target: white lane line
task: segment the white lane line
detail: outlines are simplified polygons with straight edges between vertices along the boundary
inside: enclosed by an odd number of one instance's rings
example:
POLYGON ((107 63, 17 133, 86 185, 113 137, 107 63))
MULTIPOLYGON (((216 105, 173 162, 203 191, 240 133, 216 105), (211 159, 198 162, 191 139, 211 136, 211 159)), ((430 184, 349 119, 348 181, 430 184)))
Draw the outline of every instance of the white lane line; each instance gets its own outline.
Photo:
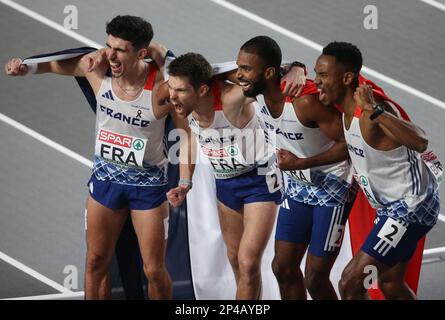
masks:
MULTIPOLYGON (((65 147, 51 140, 35 131, 12 119, 0 113, 0 120, 37 140, 50 147, 75 160, 91 168, 93 163, 89 160, 65 147)), ((19 269, 51 287, 55 288, 55 289, 64 293, 72 293, 72 291, 67 289, 59 284, 12 258, 1 252, 0 253, 0 259, 1 259, 19 269)))
POLYGON ((0 114, 0 120, 10 125, 20 131, 30 136, 48 146, 75 160, 91 168, 92 168, 93 163, 88 159, 52 140, 18 122, 12 119, 1 113, 0 114))
POLYGON ((445 247, 439 247, 437 248, 425 249, 423 253, 424 257, 425 255, 429 255, 436 254, 445 253, 445 247))
POLYGON ((66 288, 36 271, 7 255, 1 252, 0 253, 0 259, 12 265, 18 269, 39 280, 40 281, 62 293, 70 294, 74 292, 66 288))
POLYGON ((443 11, 445 11, 445 4, 443 4, 437 1, 431 0, 422 0, 420 1, 430 5, 443 11))
POLYGON ((0 0, 0 2, 42 23, 78 41, 84 43, 89 46, 98 48, 103 46, 71 30, 66 29, 61 25, 47 18, 42 15, 23 6, 13 1, 7 0, 0 0))
MULTIPOLYGON (((249 11, 223 0, 209 0, 212 2, 227 9, 245 17, 294 40, 300 43, 321 53, 323 46, 296 33, 282 27, 249 11)), ((363 65, 362 71, 378 79, 428 102, 445 110, 445 102, 431 96, 419 90, 409 86, 399 81, 389 77, 379 72, 364 66, 363 65)))
POLYGON ((44 295, 28 296, 22 297, 18 297, 2 299, 0 300, 50 300, 63 299, 80 297, 84 298, 84 293, 82 290, 81 292, 61 293, 44 295))

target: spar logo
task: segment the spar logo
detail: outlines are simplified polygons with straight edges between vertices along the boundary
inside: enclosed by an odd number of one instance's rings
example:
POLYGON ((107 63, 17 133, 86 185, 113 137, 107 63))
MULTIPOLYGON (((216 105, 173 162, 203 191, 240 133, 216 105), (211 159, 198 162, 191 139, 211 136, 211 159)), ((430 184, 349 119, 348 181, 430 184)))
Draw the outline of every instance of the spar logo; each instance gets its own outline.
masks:
POLYGON ((366 186, 364 187, 368 186, 368 181, 365 176, 361 175, 363 176, 360 176, 360 183, 364 186, 366 186))
POLYGON ((102 129, 99 130, 98 140, 102 142, 96 145, 96 154, 103 158, 128 165, 141 167, 143 164, 144 151, 146 144, 146 140, 139 138, 116 133, 102 129))
POLYGON ((227 150, 229 154, 233 157, 237 155, 238 153, 238 149, 234 146, 230 146, 227 150))
MULTIPOLYGON (((115 133, 105 130, 101 129, 99 135, 99 140, 105 142, 118 146, 122 147, 131 148, 133 141, 133 137, 129 136, 127 136, 115 133)), ((136 151, 141 149, 138 149, 135 147, 136 151)), ((144 143, 141 140, 142 144, 144 143)), ((141 139, 136 139, 139 140, 141 139)))
POLYGON ((138 151, 143 149, 144 147, 144 142, 140 139, 135 139, 133 144, 133 148, 138 151))
POLYGON ((227 157, 228 155, 225 149, 221 148, 222 149, 213 149, 202 146, 202 150, 204 154, 208 157, 217 158, 227 157))

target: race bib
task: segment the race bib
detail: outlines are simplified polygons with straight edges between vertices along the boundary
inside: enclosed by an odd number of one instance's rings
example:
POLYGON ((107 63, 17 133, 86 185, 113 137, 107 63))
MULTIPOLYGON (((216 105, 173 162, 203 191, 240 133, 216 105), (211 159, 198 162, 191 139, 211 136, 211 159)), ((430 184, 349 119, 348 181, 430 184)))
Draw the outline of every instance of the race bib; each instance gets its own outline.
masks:
POLYGON ((95 155, 124 165, 138 167, 143 167, 143 161, 147 143, 147 139, 120 134, 100 128, 96 139, 95 150, 95 155))
POLYGON ((392 247, 396 247, 407 230, 407 228, 399 222, 389 217, 388 216, 387 220, 378 233, 377 236, 392 247))
POLYGON ((235 177, 243 173, 250 171, 255 164, 250 165, 246 164, 244 159, 239 149, 236 145, 226 146, 227 147, 212 148, 201 145, 201 149, 203 153, 208 159, 213 169, 216 179, 226 179, 230 178, 235 177))
POLYGON ((366 196, 370 204, 373 208, 379 208, 383 206, 377 201, 369 184, 369 178, 363 175, 354 174, 354 177, 357 182, 366 196))
POLYGON ((344 234, 345 226, 343 225, 334 225, 332 231, 331 230, 331 235, 329 239, 329 246, 336 247, 341 247, 342 242, 344 234))
MULTIPOLYGON (((274 193, 282 188, 282 176, 281 172, 278 167, 274 166, 273 165, 270 172, 269 172, 265 175, 266 179, 267 186, 270 193, 274 193)), ((260 173, 260 169, 258 169, 259 174, 260 173)))
POLYGON ((308 168, 309 169, 299 170, 294 170, 286 171, 290 177, 304 184, 311 185, 313 185, 311 178, 310 169, 308 168))
POLYGON ((439 184, 442 182, 443 172, 443 166, 442 164, 435 153, 432 150, 428 150, 421 154, 421 158, 430 171, 434 177, 437 183, 439 184))

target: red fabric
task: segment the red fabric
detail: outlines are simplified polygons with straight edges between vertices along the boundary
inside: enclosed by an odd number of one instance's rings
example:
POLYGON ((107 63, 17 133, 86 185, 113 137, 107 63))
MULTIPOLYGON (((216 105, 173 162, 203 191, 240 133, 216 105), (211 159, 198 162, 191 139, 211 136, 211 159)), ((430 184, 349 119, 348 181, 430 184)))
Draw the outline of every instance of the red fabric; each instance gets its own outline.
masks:
POLYGON ((306 83, 301 92, 297 97, 301 97, 307 95, 318 94, 319 92, 317 88, 317 86, 313 81, 313 80, 308 79, 307 78, 306 83))
POLYGON ((401 106, 397 103, 388 97, 384 91, 372 81, 365 78, 361 75, 359 75, 359 83, 360 85, 365 83, 370 86, 371 86, 373 91, 375 97, 376 96, 380 98, 380 99, 389 101, 394 104, 397 108, 401 115, 404 120, 410 120, 409 116, 407 114, 401 106))
MULTIPOLYGON (((369 204, 368 200, 360 189, 350 214, 349 218, 350 236, 353 256, 359 250, 373 227, 376 214, 374 209, 369 204)), ((405 279, 408 285, 415 293, 417 292, 422 259, 425 240, 424 236, 418 244, 415 252, 410 261, 405 279)), ((359 81, 360 84, 365 83, 371 86, 375 96, 393 103, 398 109, 403 119, 408 120, 410 119, 402 107, 388 97, 382 89, 373 82, 364 78, 360 74, 359 81)), ((370 289, 369 292, 371 299, 376 300, 381 300, 385 299, 382 293, 379 289, 370 289)))
MULTIPOLYGON (((302 97, 306 95, 311 95, 318 94, 319 92, 316 85, 313 81, 313 80, 308 79, 307 78, 306 83, 299 95, 294 97, 286 96, 285 101, 286 102, 292 102, 292 100, 296 97, 302 97)), ((284 88, 284 85, 283 84, 281 90, 285 89, 284 88)))
MULTIPOLYGON (((306 83, 299 95, 295 97, 301 97, 307 95, 309 95, 318 94, 318 90, 317 87, 313 81, 313 80, 308 79, 307 78, 306 83)), ((292 101, 294 97, 286 96, 285 101, 286 102, 292 102, 292 101)), ((281 86, 281 91, 283 91, 284 90, 285 82, 283 82, 281 86)))
POLYGON ((146 83, 144 87, 145 90, 153 90, 154 85, 156 78, 156 74, 157 70, 155 64, 152 62, 150 62, 148 67, 149 69, 146 83))
POLYGON ((221 91, 217 82, 218 81, 213 81, 211 85, 211 87, 214 97, 214 110, 217 111, 221 110, 223 109, 221 97, 221 91))

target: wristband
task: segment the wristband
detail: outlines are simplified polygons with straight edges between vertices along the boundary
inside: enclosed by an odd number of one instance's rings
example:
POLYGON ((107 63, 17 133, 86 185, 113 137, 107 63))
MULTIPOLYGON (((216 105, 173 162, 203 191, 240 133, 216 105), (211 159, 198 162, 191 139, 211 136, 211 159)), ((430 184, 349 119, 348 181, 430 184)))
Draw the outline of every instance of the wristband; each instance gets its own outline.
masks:
POLYGON ((27 71, 25 75, 29 75, 34 74, 36 73, 38 68, 38 64, 36 63, 29 63, 31 64, 26 64, 27 68, 27 71))
POLYGON ((180 179, 178 183, 178 185, 185 185, 189 186, 189 190, 192 189, 193 184, 191 180, 185 179, 180 179))
POLYGON ((385 111, 382 105, 378 104, 377 103, 374 107, 374 111, 373 112, 370 116, 370 120, 374 120, 378 117, 385 112, 385 111))

